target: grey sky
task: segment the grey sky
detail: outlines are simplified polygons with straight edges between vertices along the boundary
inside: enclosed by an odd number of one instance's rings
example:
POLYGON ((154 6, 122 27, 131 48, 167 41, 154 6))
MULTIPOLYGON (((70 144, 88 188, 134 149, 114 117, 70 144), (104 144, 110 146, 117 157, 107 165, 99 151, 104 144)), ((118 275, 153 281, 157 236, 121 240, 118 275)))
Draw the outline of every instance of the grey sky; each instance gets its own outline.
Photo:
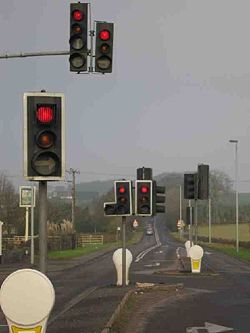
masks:
MULTIPOLYGON (((198 163, 208 163, 211 169, 221 169, 234 178, 234 145, 227 143, 230 138, 239 140, 239 164, 240 180, 250 179, 250 159, 249 148, 250 136, 250 51, 248 33, 250 29, 249 13, 250 1, 234 0, 194 0, 184 1, 107 0, 103 1, 91 1, 92 19, 115 22, 113 73, 108 75, 79 75, 69 72, 68 56, 0 60, 0 81, 1 107, 0 128, 1 170, 6 169, 10 175, 22 175, 22 96, 24 92, 45 89, 52 92, 64 92, 66 97, 67 166, 82 170, 78 180, 109 179, 109 175, 91 175, 91 172, 112 174, 135 175, 137 168, 143 166, 152 167, 155 175, 161 172, 175 172, 195 171, 198 163)), ((25 51, 68 50, 69 28, 69 0, 0 0, 0 53, 25 51)), ((244 183, 244 190, 250 190, 250 184, 244 183)))

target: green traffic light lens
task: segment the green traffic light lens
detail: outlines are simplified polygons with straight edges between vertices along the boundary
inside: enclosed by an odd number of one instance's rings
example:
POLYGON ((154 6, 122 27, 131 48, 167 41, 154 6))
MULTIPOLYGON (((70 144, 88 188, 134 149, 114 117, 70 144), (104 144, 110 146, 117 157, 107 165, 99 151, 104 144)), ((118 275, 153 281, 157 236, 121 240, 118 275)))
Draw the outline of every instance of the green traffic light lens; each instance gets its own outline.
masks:
POLYGON ((84 66, 85 62, 86 62, 86 58, 82 55, 78 53, 74 53, 76 54, 71 55, 69 59, 71 65, 76 68, 82 68, 80 67, 84 66))
POLYGON ((85 42, 83 40, 80 36, 75 36, 70 39, 70 44, 72 48, 76 50, 80 50, 85 46, 85 42))
POLYGON ((111 59, 109 57, 105 56, 103 56, 99 57, 96 61, 96 63, 99 69, 104 70, 106 70, 110 68, 111 64, 111 59))
POLYGON ((59 166, 59 159, 57 155, 55 153, 51 152, 43 152, 38 154, 33 158, 32 162, 32 166, 35 171, 42 176, 48 176, 52 175, 58 170, 59 166))

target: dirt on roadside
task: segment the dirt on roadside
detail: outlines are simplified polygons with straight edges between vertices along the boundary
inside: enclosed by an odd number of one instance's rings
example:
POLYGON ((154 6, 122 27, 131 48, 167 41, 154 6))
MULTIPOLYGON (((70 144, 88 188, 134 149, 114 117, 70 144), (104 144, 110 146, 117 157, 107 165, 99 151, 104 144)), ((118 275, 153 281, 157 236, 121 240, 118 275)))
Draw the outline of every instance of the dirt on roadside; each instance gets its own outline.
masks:
POLYGON ((170 297, 180 296, 183 292, 183 284, 177 284, 175 285, 156 285, 151 287, 143 288, 144 287, 138 288, 132 293, 112 326, 111 333, 143 333, 146 325, 150 318, 157 309, 158 307, 162 307, 164 303, 168 301, 170 297))

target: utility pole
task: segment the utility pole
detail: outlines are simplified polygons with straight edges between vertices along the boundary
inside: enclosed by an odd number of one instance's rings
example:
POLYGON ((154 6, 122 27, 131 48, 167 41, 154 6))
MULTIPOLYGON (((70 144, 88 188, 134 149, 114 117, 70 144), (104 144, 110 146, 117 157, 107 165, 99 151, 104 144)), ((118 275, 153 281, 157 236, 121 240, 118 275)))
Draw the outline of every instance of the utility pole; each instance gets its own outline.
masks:
POLYGON ((75 229, 75 207, 76 197, 76 193, 75 178, 76 174, 80 174, 80 171, 77 169, 70 168, 68 172, 67 170, 65 171, 72 175, 72 214, 71 216, 72 220, 72 224, 73 232, 75 229))

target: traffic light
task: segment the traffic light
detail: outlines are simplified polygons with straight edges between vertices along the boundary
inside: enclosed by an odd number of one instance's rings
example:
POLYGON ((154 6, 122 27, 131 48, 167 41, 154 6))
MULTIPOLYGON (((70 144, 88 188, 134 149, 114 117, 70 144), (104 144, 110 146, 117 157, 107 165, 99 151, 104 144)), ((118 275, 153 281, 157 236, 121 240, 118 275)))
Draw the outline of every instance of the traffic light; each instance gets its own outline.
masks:
POLYGON ((88 3, 83 3, 77 2, 79 3, 70 3, 70 38, 69 42, 70 46, 70 55, 69 59, 70 65, 70 71, 74 72, 78 72, 87 71, 87 58, 88 50, 87 46, 88 36, 88 3))
POLYGON ((184 198, 187 199, 197 199, 197 174, 192 173, 194 174, 184 174, 184 198))
POLYGON ((165 186, 158 186, 155 180, 153 183, 153 215, 155 215, 157 213, 165 213, 165 186))
POLYGON ((45 180, 63 180, 65 176, 65 107, 64 94, 58 93, 50 93, 41 92, 37 93, 25 93, 23 98, 24 106, 24 177, 28 180, 44 181, 45 180))
POLYGON ((142 216, 152 216, 153 214, 153 181, 151 180, 136 180, 135 183, 135 215, 142 216))
POLYGON ((96 25, 96 33, 95 56, 95 70, 96 72, 107 73, 111 73, 112 71, 113 55, 113 39, 114 25, 113 23, 101 22, 97 22, 96 25))
POLYGON ((128 216, 132 215, 132 184, 130 180, 119 180, 121 181, 116 181, 114 182, 115 202, 104 203, 104 215, 109 216, 128 216))
POLYGON ((198 199, 202 199, 201 200, 210 198, 209 197, 209 165, 208 165, 200 164, 202 165, 198 165, 198 199))

